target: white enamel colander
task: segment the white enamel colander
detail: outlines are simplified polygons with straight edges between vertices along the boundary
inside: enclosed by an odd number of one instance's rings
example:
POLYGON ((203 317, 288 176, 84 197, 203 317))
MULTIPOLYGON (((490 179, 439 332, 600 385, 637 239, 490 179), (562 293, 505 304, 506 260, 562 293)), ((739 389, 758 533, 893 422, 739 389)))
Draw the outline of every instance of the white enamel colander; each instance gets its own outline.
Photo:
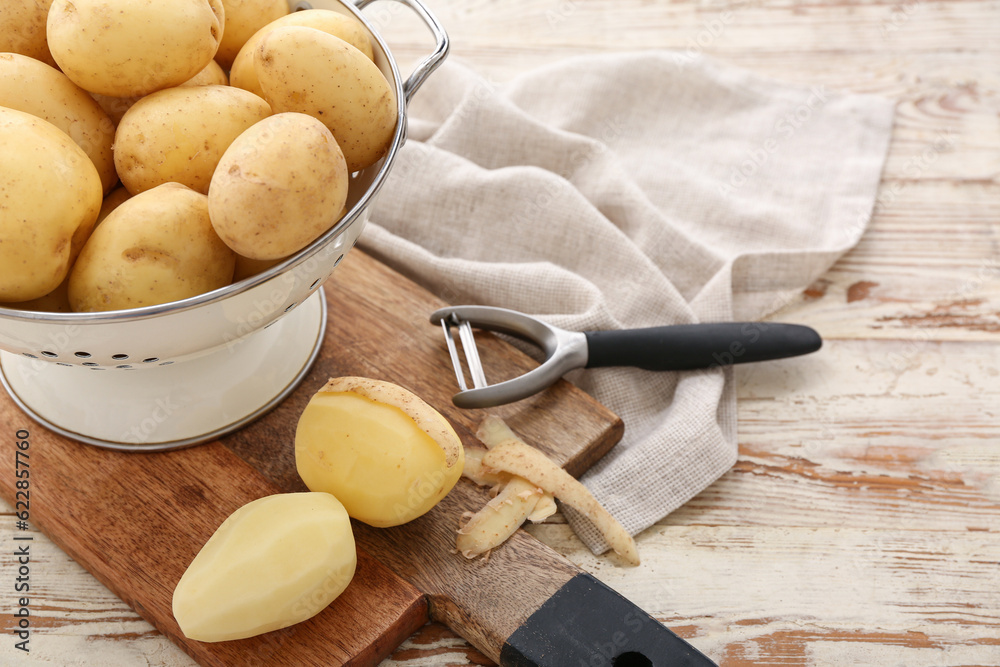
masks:
POLYGON ((194 445, 236 430, 279 404, 307 374, 321 347, 326 325, 326 306, 321 287, 358 238, 369 216, 370 208, 405 140, 407 102, 424 80, 448 56, 448 36, 434 16, 417 0, 386 0, 409 8, 428 26, 436 42, 434 51, 418 63, 407 80, 402 80, 390 51, 361 10, 374 0, 349 5, 336 0, 289 1, 291 9, 318 8, 343 12, 358 18, 371 34, 375 61, 396 95, 399 122, 385 158, 352 176, 345 217, 334 227, 296 255, 262 273, 209 293, 164 305, 100 313, 39 313, 0 307, 0 379, 15 402, 34 420, 67 437, 94 445, 122 450, 155 451, 194 445))

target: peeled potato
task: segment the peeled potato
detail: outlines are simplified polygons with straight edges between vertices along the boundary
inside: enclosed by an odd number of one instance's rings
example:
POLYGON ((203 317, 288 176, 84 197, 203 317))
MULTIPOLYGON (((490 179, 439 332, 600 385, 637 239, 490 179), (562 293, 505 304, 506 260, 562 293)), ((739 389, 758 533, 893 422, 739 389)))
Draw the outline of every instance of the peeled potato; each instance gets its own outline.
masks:
POLYGON ((313 396, 300 417, 295 437, 295 454, 298 473, 309 489, 333 494, 343 503, 351 517, 375 527, 397 526, 425 514, 453 488, 463 470, 464 452, 460 439, 446 419, 432 407, 406 389, 390 383, 365 378, 345 377, 331 380, 313 396))
POLYGON ((366 168, 383 157, 391 144, 397 121, 397 107, 392 88, 378 67, 358 49, 339 38, 312 28, 288 26, 276 28, 265 35, 254 52, 254 66, 264 97, 275 113, 292 111, 310 115, 322 121, 330 130, 340 146, 351 172, 366 168))
POLYGON ((184 636, 198 641, 213 642, 246 638, 286 627, 308 619, 322 611, 347 588, 355 573, 357 554, 350 520, 342 504, 330 494, 305 492, 272 495, 248 503, 227 518, 197 554, 177 584, 173 596, 173 613, 184 636))
POLYGON ((266 35, 274 29, 285 26, 296 26, 313 28, 337 37, 357 48, 369 59, 373 59, 373 51, 370 38, 364 26, 355 18, 333 10, 311 9, 292 13, 271 22, 259 30, 244 44, 232 65, 230 72, 231 84, 259 95, 264 96, 254 67, 254 51, 266 35))

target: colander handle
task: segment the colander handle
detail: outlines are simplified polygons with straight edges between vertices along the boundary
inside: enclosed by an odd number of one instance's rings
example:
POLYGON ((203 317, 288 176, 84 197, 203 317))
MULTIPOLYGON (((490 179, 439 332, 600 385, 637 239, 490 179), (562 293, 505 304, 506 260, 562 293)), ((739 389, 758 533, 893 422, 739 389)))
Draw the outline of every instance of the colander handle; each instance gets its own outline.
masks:
MULTIPOLYGON (((412 96, 425 80, 444 60, 448 54, 450 47, 449 37, 442 25, 420 0, 384 0, 398 3, 404 5, 413 11, 425 24, 431 32, 435 40, 435 47, 432 53, 417 64, 403 85, 403 91, 406 102, 409 103, 412 96)), ((359 11, 372 4, 378 0, 358 0, 355 5, 359 11)))
POLYGON ((588 348, 587 368, 629 366, 655 371, 687 370, 777 359, 806 354, 820 349, 822 341, 818 333, 809 327, 794 324, 755 322, 728 322, 665 326, 644 329, 597 331, 585 332, 588 348))

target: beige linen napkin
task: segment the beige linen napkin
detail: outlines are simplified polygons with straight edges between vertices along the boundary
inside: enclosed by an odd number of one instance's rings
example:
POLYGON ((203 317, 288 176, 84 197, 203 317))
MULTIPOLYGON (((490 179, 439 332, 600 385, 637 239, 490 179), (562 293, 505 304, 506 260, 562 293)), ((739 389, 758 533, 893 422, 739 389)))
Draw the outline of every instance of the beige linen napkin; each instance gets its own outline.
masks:
MULTIPOLYGON (((451 303, 495 305, 528 312, 569 330, 606 329, 761 318, 803 290, 861 237, 872 209, 892 127, 893 106, 883 99, 778 83, 703 59, 667 51, 578 57, 533 71, 499 87, 452 60, 432 75, 411 101, 408 139, 376 205, 359 245, 451 303)), ((582 478, 594 494, 634 535, 696 495, 731 467, 737 456, 735 395, 730 371, 716 370, 659 373, 630 369, 576 370, 568 378, 624 418, 625 438, 582 478)), ((569 514, 575 531, 593 551, 607 547, 585 519, 569 514)))

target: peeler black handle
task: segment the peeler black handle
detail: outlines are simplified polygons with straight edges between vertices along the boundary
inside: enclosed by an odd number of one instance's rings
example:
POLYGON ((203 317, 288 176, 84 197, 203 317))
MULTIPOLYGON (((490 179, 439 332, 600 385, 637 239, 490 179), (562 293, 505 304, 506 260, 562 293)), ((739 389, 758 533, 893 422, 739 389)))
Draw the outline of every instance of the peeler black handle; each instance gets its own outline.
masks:
POLYGON ((667 326, 627 330, 591 331, 585 333, 588 345, 587 368, 628 366, 654 371, 687 370, 777 359, 803 355, 820 349, 823 341, 816 331, 807 326, 781 323, 751 322, 725 322, 667 326))
POLYGON ((499 662, 502 667, 575 667, 579 666, 636 667, 717 667, 715 663, 651 616, 591 575, 582 572, 567 582, 508 638, 502 649, 499 662))

